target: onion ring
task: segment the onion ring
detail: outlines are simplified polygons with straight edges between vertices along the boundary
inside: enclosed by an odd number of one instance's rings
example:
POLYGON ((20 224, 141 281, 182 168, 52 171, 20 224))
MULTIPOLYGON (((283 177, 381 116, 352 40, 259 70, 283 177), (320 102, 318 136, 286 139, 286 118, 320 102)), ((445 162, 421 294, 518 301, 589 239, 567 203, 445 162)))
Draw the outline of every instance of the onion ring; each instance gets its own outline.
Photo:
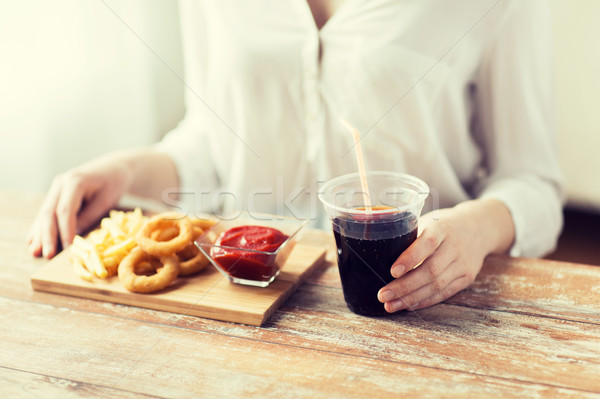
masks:
POLYGON ((151 258, 153 259, 143 260, 139 262, 134 265, 134 273, 137 275, 143 275, 150 276, 156 274, 157 270, 163 265, 158 258, 151 258))
POLYGON ((191 224, 195 227, 201 228, 203 231, 207 230, 215 224, 216 224, 216 221, 208 219, 199 219, 193 218, 195 219, 191 219, 191 224))
POLYGON ((168 256, 184 249, 189 243, 192 237, 192 223, 189 219, 176 213, 169 212, 157 215, 153 217, 145 223, 136 235, 136 240, 140 248, 144 251, 157 257, 168 256), (178 228, 178 235, 166 241, 158 241, 151 237, 153 231, 160 229, 165 229, 170 227, 174 227, 178 228))
POLYGON ((180 263, 180 276, 187 276, 198 272, 204 269, 209 264, 209 260, 204 255, 196 246, 193 242, 203 234, 204 230, 199 227, 193 227, 193 235, 192 242, 185 248, 181 251, 177 253, 180 263))
POLYGON ((143 274, 142 275, 136 274, 136 266, 143 263, 146 270, 148 262, 154 266, 157 258, 143 251, 140 247, 136 247, 123 259, 118 268, 118 278, 128 291, 140 293, 149 293, 161 290, 165 288, 175 280, 179 272, 179 263, 178 259, 175 255, 159 258, 161 265, 156 270, 156 274, 148 276, 143 274))
POLYGON ((151 232, 150 237, 152 240, 159 241, 168 241, 174 238, 175 237, 179 234, 179 230, 177 226, 173 226, 163 229, 158 229, 151 232))

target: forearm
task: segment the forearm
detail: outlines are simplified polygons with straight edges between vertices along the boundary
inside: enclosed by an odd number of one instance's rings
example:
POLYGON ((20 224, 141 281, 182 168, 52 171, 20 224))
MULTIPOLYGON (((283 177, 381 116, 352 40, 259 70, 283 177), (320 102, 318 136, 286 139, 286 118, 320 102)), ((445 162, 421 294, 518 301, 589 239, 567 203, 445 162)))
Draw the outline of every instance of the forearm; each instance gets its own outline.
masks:
POLYGON ((503 254, 508 252, 512 246, 515 238, 515 229, 511 213, 501 200, 490 198, 484 198, 463 202, 455 207, 457 211, 465 212, 465 216, 470 216, 469 219, 475 221, 478 225, 477 231, 481 234, 480 239, 481 244, 486 250, 486 254, 503 254))
POLYGON ((133 195, 151 198, 157 200, 162 200, 163 192, 168 189, 176 189, 179 185, 177 171, 172 161, 169 156, 150 148, 134 149, 117 151, 106 155, 93 162, 107 162, 119 168, 124 182, 124 191, 133 195))

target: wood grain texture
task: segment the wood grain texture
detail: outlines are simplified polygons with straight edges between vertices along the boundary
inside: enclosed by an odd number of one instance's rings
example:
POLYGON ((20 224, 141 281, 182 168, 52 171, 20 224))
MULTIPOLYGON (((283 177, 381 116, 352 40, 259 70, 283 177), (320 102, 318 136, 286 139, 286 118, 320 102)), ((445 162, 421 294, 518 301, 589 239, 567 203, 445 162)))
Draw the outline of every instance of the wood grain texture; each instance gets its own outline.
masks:
POLYGON ((3 398, 50 398, 73 399, 86 399, 92 397, 101 397, 107 399, 146 399, 157 398, 157 396, 141 394, 96 385, 92 383, 86 383, 79 381, 68 380, 45 375, 36 374, 28 372, 0 367, 0 393, 3 398))
POLYGON ((386 318, 367 319, 356 317, 346 310, 338 289, 317 289, 311 286, 304 286, 285 304, 293 309, 282 309, 264 327, 274 327, 279 334, 284 332, 292 336, 299 345, 344 353, 352 353, 385 360, 406 361, 415 364, 507 378, 521 381, 540 382, 550 385, 584 388, 593 391, 600 391, 600 329, 598 325, 456 306, 443 304, 415 312, 402 312, 386 318), (327 331, 326 335, 319 335, 318 331, 327 331), (303 308, 307 303, 311 304, 310 309, 303 308))
POLYGON ((233 325, 200 318, 163 312, 158 313, 134 307, 121 306, 75 298, 51 295, 36 300, 59 308, 75 309, 145 322, 209 332, 228 336, 315 349, 329 352, 358 355, 384 361, 405 362, 423 366, 505 378, 523 382, 535 382, 562 387, 569 387, 599 391, 600 384, 595 377, 600 374, 600 327, 592 324, 469 308, 443 304, 416 312, 406 312, 380 319, 359 317, 347 310, 340 289, 303 285, 262 328, 233 325))
POLYGON ((60 308, 75 309, 145 322, 191 329, 229 336, 316 349, 329 352, 359 355, 385 361, 408 362, 417 365, 494 376, 526 382, 542 382, 549 385, 600 390, 599 382, 594 377, 600 373, 600 329, 597 325, 478 309, 443 304, 416 312, 406 312, 380 319, 359 317, 347 310, 340 289, 303 285, 262 328, 232 325, 194 317, 111 304, 53 295, 33 299, 60 308))
MULTIPOLYGON (((300 347, 287 342, 273 343, 247 337, 237 337, 206 331, 196 331, 185 328, 164 326, 34 303, 22 304, 15 300, 0 299, 0 308, 14 310, 4 316, 16 320, 10 326, 0 323, 0 334, 12 333, 14 342, 0 341, 0 362, 7 368, 48 375, 64 380, 75 381, 111 391, 120 390, 133 393, 165 397, 238 397, 242 396, 295 397, 381 397, 399 394, 409 397, 435 396, 442 392, 449 396, 498 397, 516 397, 520 395, 564 395, 568 397, 593 397, 592 393, 539 384, 529 384, 495 377, 428 367, 421 367, 408 363, 374 359, 358 354, 342 354, 319 349, 300 347), (35 334, 30 334, 32 320, 38 325, 35 334), (18 355, 13 357, 15 347, 22 348, 18 355)), ((234 325, 239 328, 252 329, 248 326, 234 325)))
POLYGON ((482 308, 553 317, 570 320, 600 324, 600 267, 547 260, 493 256, 487 258, 483 269, 474 283, 469 288, 449 299, 446 303, 482 308))
POLYGON ((0 397, 238 397, 243 396, 274 397, 488 397, 492 398, 533 397, 600 398, 600 335, 598 319, 600 303, 596 290, 600 269, 580 265, 500 257, 488 258, 480 275, 473 286, 440 305, 416 312, 405 312, 383 319, 363 318, 348 311, 343 300, 331 234, 313 234, 308 240, 329 248, 326 262, 288 299, 262 327, 251 326, 95 300, 32 291, 29 277, 48 262, 28 256, 24 239, 41 197, 12 194, 0 200, 0 308, 0 397))
POLYGON ((529 316, 444 305, 413 313, 404 313, 384 319, 366 319, 347 311, 339 288, 327 288, 305 284, 262 329, 213 322, 209 320, 148 311, 141 309, 103 304, 100 308, 96 302, 52 295, 41 300, 60 308, 66 307, 96 312, 153 323, 160 323, 236 337, 316 349, 329 352, 359 355, 392 362, 408 362, 424 366, 512 379, 524 382, 542 382, 549 385, 585 388, 598 391, 598 383, 594 377, 600 372, 598 361, 600 357, 600 334, 597 326, 529 316))

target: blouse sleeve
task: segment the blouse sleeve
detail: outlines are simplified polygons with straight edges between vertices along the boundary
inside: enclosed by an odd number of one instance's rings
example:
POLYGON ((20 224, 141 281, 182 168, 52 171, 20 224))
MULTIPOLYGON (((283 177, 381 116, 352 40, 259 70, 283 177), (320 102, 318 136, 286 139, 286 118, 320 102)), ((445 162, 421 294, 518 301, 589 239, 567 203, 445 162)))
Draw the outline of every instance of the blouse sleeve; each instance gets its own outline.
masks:
POLYGON ((527 0, 512 3, 485 53, 475 84, 475 134, 485 151, 485 168, 487 173, 478 186, 476 193, 480 198, 494 198, 503 202, 511 212, 515 227, 515 242, 509 253, 514 256, 541 256, 553 250, 562 227, 562 213, 563 197, 562 178, 558 163, 557 148, 553 118, 551 51, 550 2, 543 0, 527 0))
POLYGON ((201 212, 211 212, 210 203, 206 201, 209 193, 218 188, 219 180, 211 157, 203 126, 195 122, 193 117, 186 116, 176 128, 167 133, 163 139, 154 145, 154 149, 169 156, 175 165, 179 181, 178 194, 180 205, 194 211, 201 212))
POLYGON ((179 181, 178 193, 181 205, 200 212, 210 212, 210 201, 200 197, 219 187, 219 178, 211 154, 208 137, 209 133, 203 110, 206 105, 203 99, 206 69, 206 31, 203 15, 196 10, 193 1, 180 1, 180 14, 184 60, 184 77, 181 81, 185 88, 185 99, 186 115, 176 128, 168 132, 161 141, 154 145, 154 149, 168 155, 176 165, 179 181))

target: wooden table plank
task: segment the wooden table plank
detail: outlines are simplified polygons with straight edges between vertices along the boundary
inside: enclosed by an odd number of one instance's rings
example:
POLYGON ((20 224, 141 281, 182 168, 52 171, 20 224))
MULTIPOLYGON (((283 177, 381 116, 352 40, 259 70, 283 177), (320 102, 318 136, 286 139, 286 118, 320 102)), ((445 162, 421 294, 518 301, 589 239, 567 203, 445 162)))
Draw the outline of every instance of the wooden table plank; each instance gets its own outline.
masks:
POLYGON ((77 381, 69 380, 17 370, 0 367, 0 393, 3 398, 50 398, 73 399, 87 399, 91 397, 101 397, 105 399, 143 399, 160 398, 156 396, 140 394, 125 391, 108 387, 103 387, 88 383, 84 383, 77 381))
POLYGON ((600 324, 600 267, 547 260, 494 256, 487 259, 484 267, 474 284, 445 303, 518 313, 540 315, 568 320, 600 324))
POLYGON ((6 368, 24 369, 56 378, 143 394, 170 397, 183 397, 283 396, 296 395, 306 397, 380 397, 401 394, 408 397, 420 397, 442 393, 450 396, 465 395, 492 397, 517 397, 521 395, 562 395, 566 397, 594 397, 592 393, 537 384, 522 383, 504 379, 372 359, 367 357, 298 347, 282 343, 271 343, 244 337, 234 337, 202 331, 169 327, 40 304, 1 298, 0 307, 7 311, 1 316, 12 323, 0 323, 1 336, 11 335, 13 341, 0 340, 0 361, 6 368))
MULTIPOLYGON (((416 312, 404 312, 385 319, 362 318, 348 311, 339 288, 305 285, 298 291, 263 329, 255 329, 226 323, 220 324, 193 317, 181 317, 168 313, 143 312, 140 308, 118 306, 41 293, 18 295, 23 289, 12 292, 13 297, 49 304, 59 308, 77 309, 147 322, 158 323, 212 332, 234 337, 247 338, 276 343, 288 343, 301 347, 348 354, 356 353, 376 359, 387 361, 411 362, 417 365, 500 377, 509 379, 600 391, 600 386, 594 377, 600 374, 600 326, 504 312, 492 312, 443 304, 429 309, 416 312)), ((1 281, 2 292, 7 292, 17 284, 1 281)))
MULTIPOLYGON (((330 397, 424 396, 509 397, 536 396, 600 397, 597 377, 600 373, 599 269, 580 265, 498 257, 489 258, 475 285, 440 305, 413 313, 401 313, 379 321, 350 314, 343 301, 337 269, 333 262, 313 275, 263 328, 240 325, 77 298, 33 292, 29 284, 29 276, 46 261, 30 258, 22 241, 42 197, 18 194, 0 196, 0 320, 0 367, 0 381, 19 392, 19 385, 34 384, 43 392, 55 392, 55 386, 78 384, 75 392, 112 396, 156 395, 160 397, 296 395, 330 397), (154 352, 141 355, 150 347, 154 352)), ((311 238, 334 248, 331 234, 316 235, 311 238)), ((334 250, 329 251, 329 260, 334 261, 334 250)))
POLYGON ((405 312, 383 319, 367 319, 356 317, 344 309, 343 300, 335 289, 326 290, 305 286, 285 304, 293 309, 288 310, 284 308, 264 327, 273 327, 280 336, 286 332, 294 338, 288 338, 305 347, 322 348, 335 347, 335 351, 342 353, 350 352, 384 360, 410 361, 415 364, 503 377, 523 381, 535 381, 553 385, 577 387, 600 392, 600 326, 548 318, 468 308, 443 304, 415 312, 405 312), (318 335, 318 331, 327 331, 326 335, 318 335))

